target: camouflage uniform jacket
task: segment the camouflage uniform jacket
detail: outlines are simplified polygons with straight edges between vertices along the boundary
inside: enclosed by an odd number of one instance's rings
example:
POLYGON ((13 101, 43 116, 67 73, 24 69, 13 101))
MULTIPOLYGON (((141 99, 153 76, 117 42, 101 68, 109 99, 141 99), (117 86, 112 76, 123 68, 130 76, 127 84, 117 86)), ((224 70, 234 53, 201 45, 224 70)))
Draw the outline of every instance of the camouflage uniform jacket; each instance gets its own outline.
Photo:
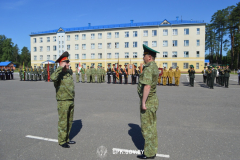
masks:
POLYGON ((69 71, 65 72, 62 71, 63 67, 59 66, 60 67, 56 69, 55 72, 52 73, 51 78, 54 83, 54 85, 56 89, 56 97, 57 101, 63 101, 70 100, 74 100, 75 95, 73 78, 69 71))

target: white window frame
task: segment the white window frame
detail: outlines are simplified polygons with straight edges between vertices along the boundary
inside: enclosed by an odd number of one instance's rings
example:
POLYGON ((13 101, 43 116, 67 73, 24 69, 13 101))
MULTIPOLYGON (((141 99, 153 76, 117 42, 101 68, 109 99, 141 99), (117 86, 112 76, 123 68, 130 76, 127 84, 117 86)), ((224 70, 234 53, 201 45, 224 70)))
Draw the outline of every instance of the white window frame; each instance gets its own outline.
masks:
POLYGON ((37 43, 37 38, 33 38, 33 43, 37 43))
POLYGON ((34 47, 34 52, 37 52, 37 47, 34 47))
POLYGON ((138 58, 138 56, 137 52, 133 52, 133 58, 138 58))
POLYGON ((115 48, 119 48, 119 42, 115 42, 115 48))
POLYGON ((107 38, 110 39, 111 37, 111 32, 107 32, 107 38))
POLYGON ((199 69, 199 63, 196 63, 196 69, 199 69))
POLYGON ((196 46, 200 46, 200 40, 198 38, 196 41, 196 46))
POLYGON ((98 59, 102 59, 102 53, 98 53, 98 59))
POLYGON ((75 59, 79 59, 79 54, 75 54, 75 59))
POLYGON ((43 55, 40 55, 40 60, 43 60, 43 55))
POLYGON ((79 35, 75 35, 75 40, 79 40, 79 35))
POLYGON ((39 42, 42 43, 43 42, 43 38, 41 36, 39 42))
POLYGON ((129 48, 129 42, 125 42, 125 48, 129 48))
POLYGON ((50 60, 50 55, 47 55, 47 60, 50 60))
POLYGON ((163 36, 168 36, 168 29, 163 29, 163 36))
POLYGON ((115 32, 115 38, 119 38, 119 32, 115 32))
POLYGON ((155 36, 157 36, 157 30, 152 30, 152 34, 153 38, 155 36))
POLYGON ((78 50, 79 48, 79 44, 75 44, 75 50, 78 50))
POLYGON ((98 33, 98 39, 102 39, 102 33, 98 33))
POLYGON ((67 45, 67 50, 70 50, 70 45, 67 45))
POLYGON ((189 58, 189 51, 184 51, 184 56, 185 58, 189 58))
POLYGON ((168 56, 168 52, 164 51, 163 54, 163 58, 167 58, 168 56))
POLYGON ((200 57, 200 51, 196 51, 196 57, 200 57))
POLYGON ((53 42, 56 42, 56 36, 53 36, 53 42))
POLYGON ((86 44, 82 44, 82 49, 85 50, 86 50, 86 44))
POLYGON ((137 31, 133 31, 133 37, 137 37, 138 36, 138 32, 137 31))
POLYGON ((196 31, 197 31, 197 35, 200 35, 200 28, 197 28, 196 31))
POLYGON ((56 51, 57 50, 57 46, 55 45, 53 45, 53 51, 56 51))
POLYGON ((172 29, 172 35, 178 35, 178 29, 172 29))
POLYGON ((148 41, 143 41, 143 44, 147 46, 148 46, 148 41))
POLYGON ((53 60, 56 60, 57 59, 57 55, 53 55, 53 60))
POLYGON ((119 58, 119 53, 117 51, 115 54, 115 58, 119 58))
POLYGON ((168 68, 168 63, 164 62, 166 63, 163 63, 163 69, 164 67, 168 68))
POLYGON ((36 62, 37 58, 37 57, 38 56, 34 55, 34 59, 36 62))
POLYGON ((184 40, 184 46, 187 46, 185 47, 189 46, 189 40, 184 40))
POLYGON ((102 49, 102 43, 98 43, 98 49, 102 49))
POLYGON ((111 43, 107 43, 107 48, 110 49, 111 49, 111 43))
POLYGON ((82 34, 82 40, 86 40, 86 34, 82 34))
POLYGON ((47 50, 49 53, 50 49, 50 46, 47 46, 47 50))
POLYGON ((95 49, 95 43, 91 43, 91 49, 95 49))
POLYGON ((177 55, 177 51, 172 51, 172 58, 177 58, 178 56, 177 55))
POLYGON ((188 69, 189 67, 189 63, 184 63, 183 65, 183 69, 188 69))
POLYGON ((82 59, 86 59, 86 54, 84 52, 82 55, 82 59))
POLYGON ((173 43, 173 47, 177 47, 178 46, 177 41, 178 40, 173 40, 172 43, 173 43))
POLYGON ((50 42, 50 37, 47 37, 47 42, 50 42))
POLYGON ((91 39, 95 39, 95 34, 93 32, 91 35, 91 39))
POLYGON ((172 62, 172 69, 176 69, 177 65, 177 62, 172 62))
POLYGON ((95 53, 91 53, 91 59, 95 59, 95 53))
POLYGON ((137 48, 138 46, 137 41, 134 41, 133 44, 133 48, 137 48))
POLYGON ((107 53, 107 59, 111 59, 111 53, 107 53))
POLYGON ((129 37, 129 31, 127 31, 126 30, 125 35, 126 38, 129 37))
POLYGON ((43 52, 43 46, 40 46, 40 52, 43 52))
POLYGON ((184 28, 184 35, 189 35, 189 28, 184 28))
POLYGON ((152 41, 152 47, 157 47, 157 41, 152 41))
POLYGON ((168 40, 163 40, 163 47, 168 47, 168 40))
POLYGON ((143 32, 143 36, 146 37, 148 37, 148 30, 144 30, 143 32))
POLYGON ((67 41, 70 41, 70 35, 67 35, 67 41))
POLYGON ((125 58, 129 58, 129 52, 125 52, 125 58))

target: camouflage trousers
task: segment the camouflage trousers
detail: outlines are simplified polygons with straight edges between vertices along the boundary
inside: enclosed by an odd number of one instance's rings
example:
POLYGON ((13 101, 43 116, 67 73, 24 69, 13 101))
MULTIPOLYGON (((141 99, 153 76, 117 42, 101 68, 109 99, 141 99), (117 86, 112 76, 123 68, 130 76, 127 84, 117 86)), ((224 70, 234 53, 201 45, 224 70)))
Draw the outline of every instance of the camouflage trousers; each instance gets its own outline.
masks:
POLYGON ((147 101, 146 102, 146 106, 147 110, 145 111, 144 112, 141 108, 142 101, 140 98, 140 110, 141 126, 141 130, 143 137, 145 140, 144 149, 144 153, 147 157, 151 157, 157 154, 158 146, 158 140, 156 124, 157 120, 156 113, 159 104, 157 96, 156 95, 152 97, 148 97, 147 101))
POLYGON ((82 83, 85 83, 85 74, 82 74, 81 77, 82 79, 82 83))
POLYGON ((80 82, 79 81, 79 74, 76 74, 76 83, 80 82))
POLYGON ((97 83, 101 83, 101 75, 97 75, 97 83))
POLYGON ((73 100, 71 101, 57 101, 58 105, 58 114, 59 118, 58 123, 58 143, 61 145, 67 142, 69 142, 69 136, 71 129, 73 121, 74 107, 74 102, 73 100))

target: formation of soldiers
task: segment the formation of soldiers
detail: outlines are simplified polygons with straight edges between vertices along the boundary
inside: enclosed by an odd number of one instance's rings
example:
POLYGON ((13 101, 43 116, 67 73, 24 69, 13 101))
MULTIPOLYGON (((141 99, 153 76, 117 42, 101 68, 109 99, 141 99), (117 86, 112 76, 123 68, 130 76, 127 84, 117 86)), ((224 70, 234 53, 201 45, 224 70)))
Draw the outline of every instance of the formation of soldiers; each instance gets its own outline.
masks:
POLYGON ((216 67, 215 65, 210 66, 209 65, 207 70, 205 66, 203 72, 202 70, 203 76, 203 81, 210 89, 214 89, 214 81, 216 77, 216 84, 217 84, 221 86, 225 86, 227 89, 229 86, 229 80, 231 69, 230 71, 229 66, 228 64, 226 65, 221 65, 216 67))
POLYGON ((12 67, 0 67, 0 80, 10 80, 14 78, 13 74, 14 72, 14 71, 12 67))
POLYGON ((175 86, 179 86, 179 83, 181 75, 181 71, 180 71, 178 66, 177 65, 175 72, 172 68, 171 66, 168 71, 166 68, 167 67, 164 67, 162 75, 160 72, 158 79, 158 85, 160 85, 162 81, 162 85, 165 86, 167 85, 167 81, 169 86, 172 86, 173 84, 173 77, 175 80, 175 86))
POLYGON ((87 78, 87 83, 95 83, 96 81, 96 76, 97 78, 97 83, 101 83, 105 82, 105 75, 106 73, 104 67, 103 67, 99 65, 97 69, 93 68, 95 67, 93 66, 92 65, 90 69, 88 65, 86 70, 82 65, 82 67, 79 71, 77 67, 75 72, 76 74, 76 81, 77 83, 81 82, 79 80, 80 72, 81 74, 82 83, 85 83, 85 75, 87 78))
MULTIPOLYGON (((27 66, 24 70, 21 66, 19 69, 19 73, 20 81, 42 81, 43 78, 44 81, 48 81, 48 72, 46 67, 45 66, 42 70, 40 66, 37 68, 35 65, 33 69, 32 67, 32 65, 29 69, 27 66)), ((54 72, 54 68, 52 67, 49 68, 49 73, 50 75, 54 72)))

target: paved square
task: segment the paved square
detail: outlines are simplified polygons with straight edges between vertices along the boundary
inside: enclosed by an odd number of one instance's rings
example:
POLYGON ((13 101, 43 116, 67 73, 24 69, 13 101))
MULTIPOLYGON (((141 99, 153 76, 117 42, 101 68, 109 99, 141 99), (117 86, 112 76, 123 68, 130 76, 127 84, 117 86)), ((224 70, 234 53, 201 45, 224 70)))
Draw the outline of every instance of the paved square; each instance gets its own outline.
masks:
MULTIPOLYGON (((143 140, 140 127, 139 100, 137 93, 136 85, 84 83, 75 83, 75 106, 74 121, 71 136, 77 143, 69 149, 63 149, 53 140, 57 140, 57 124, 58 120, 57 109, 57 105, 53 83, 19 81, 18 75, 15 73, 15 80, 5 81, 0 81, 0 159, 3 160, 61 160, 65 159, 70 160, 94 160, 98 159, 115 160, 126 160, 137 159, 135 154, 113 154, 113 148, 117 148, 131 150, 143 149, 143 140), (105 157, 100 158, 96 150, 101 146, 106 147, 107 151, 105 157), (28 139, 27 135, 36 136, 28 139)), ((155 159, 190 160, 237 160, 240 156, 240 99, 239 95, 240 91, 240 87, 237 83, 237 75, 231 75, 229 88, 215 86, 213 90, 206 88, 202 81, 202 75, 196 75, 195 83, 195 87, 188 87, 188 75, 182 75, 179 87, 171 86, 158 86, 157 90, 157 94, 159 98, 159 108, 157 112, 157 124, 159 143, 158 154, 169 155, 171 158, 157 157, 155 159)))

